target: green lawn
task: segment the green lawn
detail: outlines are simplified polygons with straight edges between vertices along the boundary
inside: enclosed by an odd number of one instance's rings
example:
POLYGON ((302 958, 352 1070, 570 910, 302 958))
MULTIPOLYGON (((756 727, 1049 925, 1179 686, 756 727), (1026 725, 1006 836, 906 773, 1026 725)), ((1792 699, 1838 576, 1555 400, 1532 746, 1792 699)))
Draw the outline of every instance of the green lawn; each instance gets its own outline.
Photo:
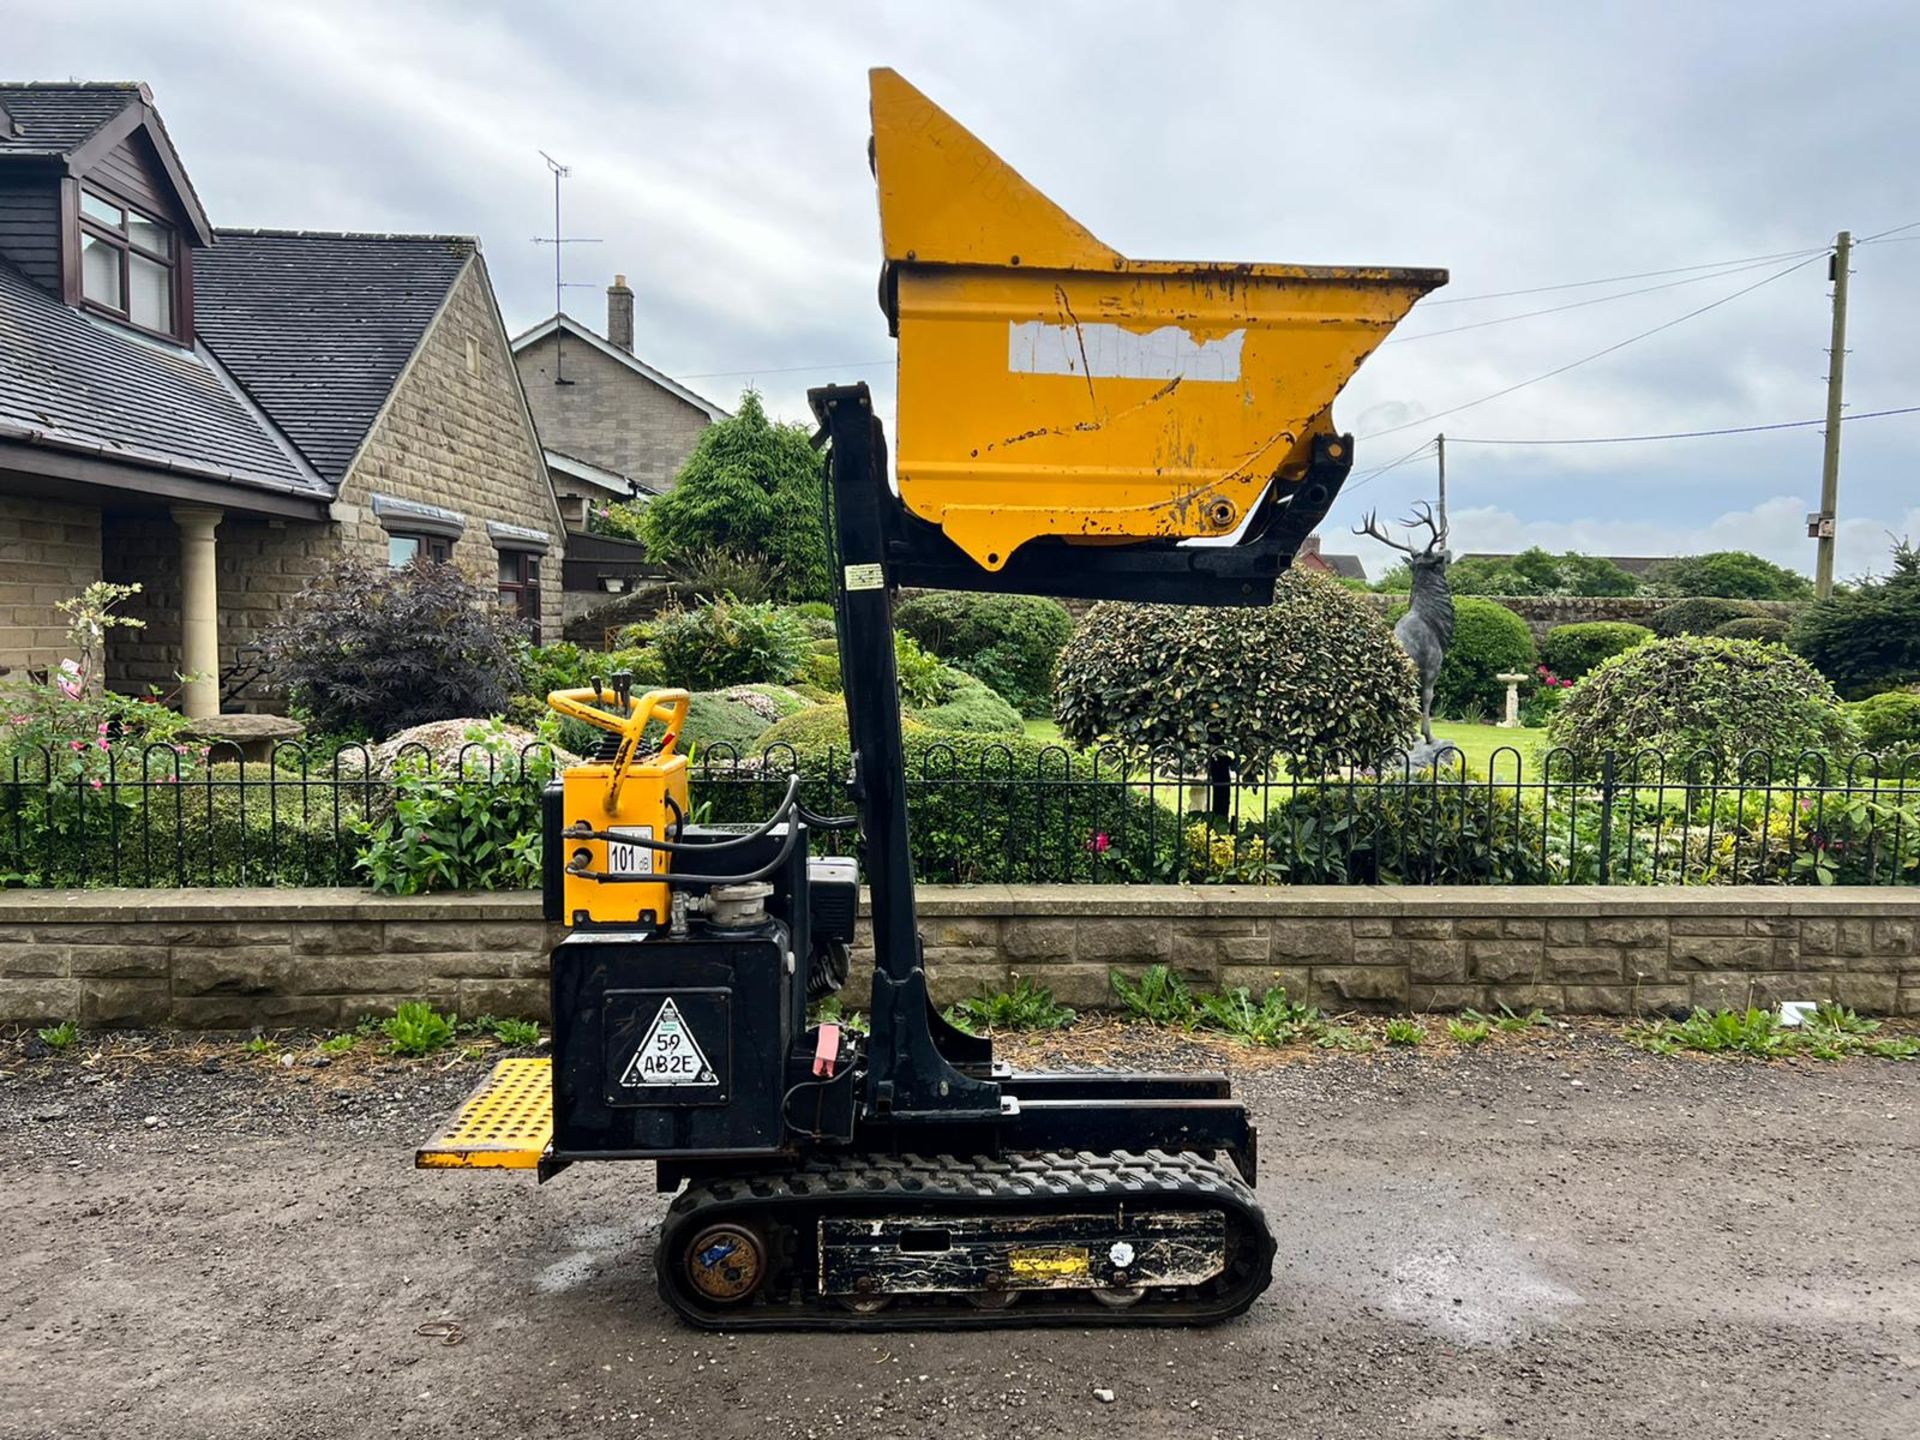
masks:
POLYGON ((1055 721, 1049 717, 1024 719, 1025 734, 1031 739, 1044 744, 1063 744, 1061 733, 1055 721))
POLYGON ((1505 730, 1490 724, 1468 724, 1436 722, 1433 728, 1437 740, 1457 745, 1465 754, 1469 767, 1477 772, 1490 772, 1502 778, 1512 778, 1516 764, 1515 753, 1502 754, 1497 771, 1491 769, 1495 752, 1502 749, 1517 753, 1523 776, 1533 778, 1538 758, 1545 748, 1545 731, 1540 729, 1505 730))

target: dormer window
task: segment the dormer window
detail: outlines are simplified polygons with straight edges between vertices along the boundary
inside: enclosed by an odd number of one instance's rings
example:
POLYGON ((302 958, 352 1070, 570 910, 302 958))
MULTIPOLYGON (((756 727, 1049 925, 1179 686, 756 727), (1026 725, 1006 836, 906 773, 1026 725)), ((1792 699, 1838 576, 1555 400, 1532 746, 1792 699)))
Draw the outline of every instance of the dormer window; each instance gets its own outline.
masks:
POLYGON ((124 320, 136 327, 172 338, 176 333, 175 312, 177 243, 172 227, 83 185, 80 194, 80 250, 82 299, 88 307, 124 320))

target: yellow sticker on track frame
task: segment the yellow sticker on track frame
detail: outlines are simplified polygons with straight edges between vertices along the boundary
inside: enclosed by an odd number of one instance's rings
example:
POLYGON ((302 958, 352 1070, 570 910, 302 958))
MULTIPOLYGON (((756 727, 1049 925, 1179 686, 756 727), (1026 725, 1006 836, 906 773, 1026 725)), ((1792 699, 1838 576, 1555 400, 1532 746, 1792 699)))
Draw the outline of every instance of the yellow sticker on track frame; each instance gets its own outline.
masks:
POLYGON ((1088 1249, 1076 1246, 1052 1246, 1018 1249, 1011 1252, 1008 1261, 1010 1275, 1026 1279, 1059 1279, 1079 1277, 1089 1273, 1090 1261, 1088 1249))

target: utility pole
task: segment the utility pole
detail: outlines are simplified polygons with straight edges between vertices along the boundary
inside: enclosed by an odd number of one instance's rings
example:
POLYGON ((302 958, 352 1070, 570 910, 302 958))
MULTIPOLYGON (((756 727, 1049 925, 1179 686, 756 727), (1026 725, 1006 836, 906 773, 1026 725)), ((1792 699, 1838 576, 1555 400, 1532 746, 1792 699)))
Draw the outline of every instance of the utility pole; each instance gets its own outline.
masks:
POLYGON ((1447 512, 1445 438, 1442 432, 1436 436, 1436 445, 1438 461, 1438 513, 1441 534, 1445 535, 1448 529, 1447 512))
POLYGON ((1813 527, 1817 539, 1816 595, 1825 600, 1832 593, 1843 402, 1846 314, 1851 244, 1850 231, 1839 232, 1829 267, 1832 284, 1832 324, 1822 480, 1821 508, 1813 527))

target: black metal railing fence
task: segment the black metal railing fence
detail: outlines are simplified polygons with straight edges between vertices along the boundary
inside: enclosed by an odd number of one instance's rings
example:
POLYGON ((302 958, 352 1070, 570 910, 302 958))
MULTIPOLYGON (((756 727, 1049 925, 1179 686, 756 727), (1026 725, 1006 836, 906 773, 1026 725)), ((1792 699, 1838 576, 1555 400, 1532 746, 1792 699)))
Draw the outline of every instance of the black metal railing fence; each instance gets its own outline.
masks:
MULTIPOLYGON (((1221 757, 1036 748, 970 737, 918 749, 907 782, 918 876, 950 883, 1524 884, 1912 884, 1920 882, 1920 756, 1608 755, 1583 763, 1569 751, 1503 748, 1473 766, 1457 755, 1428 770, 1407 761, 1307 772, 1281 763, 1245 768, 1221 757)), ((553 757, 540 745, 515 753, 476 743, 439 758, 419 746, 393 754, 355 745, 323 757, 292 742, 261 759, 159 746, 83 757, 32 749, 0 759, 0 883, 41 887, 359 884, 368 836, 416 803, 423 783, 466 799, 464 829, 483 828, 490 810, 525 817, 524 793, 553 771, 553 757)), ((797 769, 805 802, 819 811, 846 809, 847 754, 776 747, 747 755, 717 744, 697 754, 690 775, 695 818, 723 823, 764 817, 797 769)), ((823 853, 848 846, 849 837, 823 833, 815 842, 823 853)))

